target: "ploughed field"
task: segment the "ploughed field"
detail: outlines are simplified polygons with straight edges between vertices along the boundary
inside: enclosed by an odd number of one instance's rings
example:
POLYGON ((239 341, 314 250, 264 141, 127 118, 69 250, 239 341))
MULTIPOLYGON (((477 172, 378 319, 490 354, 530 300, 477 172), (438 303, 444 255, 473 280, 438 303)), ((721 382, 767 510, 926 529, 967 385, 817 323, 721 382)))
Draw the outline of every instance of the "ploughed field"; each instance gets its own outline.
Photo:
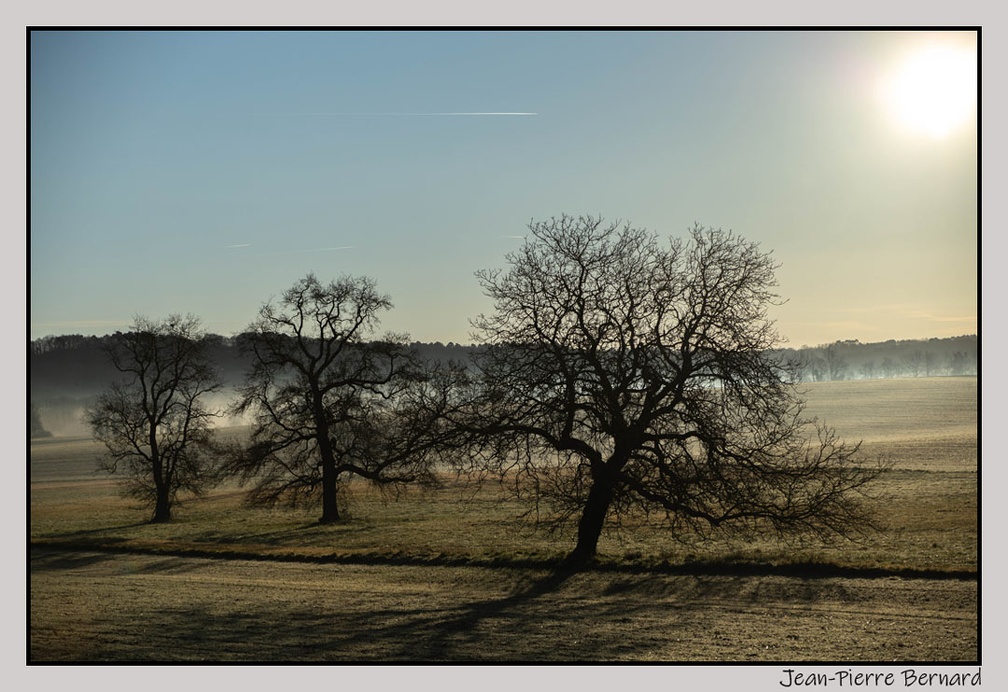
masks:
POLYGON ((439 490, 410 490, 398 499, 356 482, 349 487, 344 523, 318 526, 317 511, 253 509, 242 505, 243 489, 227 485, 180 507, 172 524, 147 525, 147 512, 118 495, 114 479, 93 472, 99 448, 87 438, 53 438, 31 442, 30 661, 714 661, 925 662, 978 660, 977 508, 977 381, 972 378, 931 378, 806 384, 809 408, 847 440, 862 440, 864 456, 886 455, 893 467, 876 486, 879 513, 889 530, 858 544, 782 546, 771 541, 673 540, 661 530, 627 523, 601 540, 599 568, 561 579, 550 569, 573 545, 572 531, 550 534, 515 518, 522 509, 496 484, 475 485, 450 477, 439 490))

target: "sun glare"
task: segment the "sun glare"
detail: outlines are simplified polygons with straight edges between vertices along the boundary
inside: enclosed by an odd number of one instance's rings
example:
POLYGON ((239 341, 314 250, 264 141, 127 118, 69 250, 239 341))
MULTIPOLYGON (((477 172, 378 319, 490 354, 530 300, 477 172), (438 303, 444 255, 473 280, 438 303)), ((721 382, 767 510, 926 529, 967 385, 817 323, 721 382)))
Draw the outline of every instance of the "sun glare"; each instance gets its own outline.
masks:
POLYGON ((913 133, 926 135, 938 139, 945 137, 968 122, 975 114, 977 95, 977 69, 975 49, 948 45, 937 45, 920 49, 904 58, 880 83, 880 96, 889 115, 899 127, 913 133))

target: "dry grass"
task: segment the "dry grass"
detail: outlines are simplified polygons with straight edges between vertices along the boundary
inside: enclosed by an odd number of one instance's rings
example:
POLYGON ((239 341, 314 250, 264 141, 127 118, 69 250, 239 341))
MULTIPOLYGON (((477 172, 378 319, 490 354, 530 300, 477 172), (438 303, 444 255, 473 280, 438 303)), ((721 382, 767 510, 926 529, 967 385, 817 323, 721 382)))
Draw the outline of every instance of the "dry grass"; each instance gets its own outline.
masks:
MULTIPOLYGON (((348 519, 337 525, 317 525, 317 512, 255 509, 243 506, 241 489, 228 485, 181 507, 173 524, 147 525, 145 511, 118 497, 112 480, 94 473, 94 460, 102 449, 87 439, 53 439, 32 444, 31 538, 35 542, 76 542, 82 545, 224 553, 372 559, 389 558, 481 564, 559 560, 572 548, 572 532, 550 534, 515 518, 525 509, 497 484, 486 485, 478 492, 465 482, 447 478, 445 487, 433 491, 413 489, 394 499, 359 481, 348 484, 348 519)), ((603 562, 645 567, 692 562, 753 562, 761 564, 829 563, 849 567, 958 571, 977 570, 977 483, 976 380, 967 378, 940 379, 826 383, 809 386, 809 407, 849 439, 862 439, 865 457, 886 456, 894 466, 875 488, 879 515, 890 530, 861 543, 799 546, 767 541, 698 540, 687 536, 671 537, 661 528, 631 525, 609 532, 599 544, 603 562)))
POLYGON ((974 660, 977 655, 976 582, 858 579, 583 573, 558 581, 544 571, 508 568, 348 565, 326 565, 77 552, 68 554, 35 549, 32 558, 31 658, 36 661, 433 661, 613 662, 628 661, 935 661, 974 660))
POLYGON ((594 660, 975 660, 977 656, 977 398, 974 378, 811 384, 808 407, 849 439, 863 439, 867 456, 886 455, 894 467, 877 486, 879 514, 891 529, 861 544, 786 546, 770 541, 677 541, 654 527, 635 527, 605 535, 599 546, 604 569, 544 587, 548 567, 572 548, 572 533, 549 535, 515 519, 523 508, 495 485, 478 491, 454 481, 435 491, 411 490, 399 499, 385 497, 364 483, 352 483, 347 521, 336 525, 318 525, 315 512, 247 508, 240 489, 229 485, 183 505, 172 524, 148 524, 146 511, 119 497, 113 481, 92 471, 99 449, 91 440, 55 438, 31 444, 31 660, 594 660), (152 649, 143 632, 162 631, 175 648, 152 649))
MULTIPOLYGON (((519 564, 558 561, 573 547, 570 532, 553 534, 539 530, 515 517, 522 508, 494 485, 470 499, 466 487, 450 485, 438 491, 415 491, 394 501, 361 484, 354 486, 349 518, 336 525, 319 525, 314 512, 249 508, 243 504, 240 490, 219 491, 181 507, 174 523, 146 524, 144 511, 116 495, 114 487, 106 482, 82 495, 80 485, 54 484, 33 491, 31 534, 33 543, 72 543, 85 547, 108 547, 239 555, 258 554, 293 557, 489 564, 508 562, 519 564)), ((841 542, 834 545, 785 545, 774 541, 718 539, 705 542, 690 537, 674 540, 660 527, 627 525, 607 533, 599 544, 603 563, 633 567, 655 567, 697 562, 775 564, 822 563, 863 569, 973 571, 977 568, 976 474, 945 474, 939 479, 931 473, 897 471, 889 475, 879 489, 886 499, 879 503, 879 514, 890 530, 859 543, 841 542)))

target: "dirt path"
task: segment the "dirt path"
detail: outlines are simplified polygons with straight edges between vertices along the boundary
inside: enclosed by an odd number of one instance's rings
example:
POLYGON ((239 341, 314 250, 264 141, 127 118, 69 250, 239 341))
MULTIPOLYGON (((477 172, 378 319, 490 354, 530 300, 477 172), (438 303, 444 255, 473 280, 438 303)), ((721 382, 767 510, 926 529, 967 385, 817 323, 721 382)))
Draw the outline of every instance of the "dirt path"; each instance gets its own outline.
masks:
POLYGON ((693 576, 598 573, 578 574, 559 584, 545 583, 547 575, 528 571, 466 567, 330 565, 31 550, 30 653, 31 661, 357 661, 362 662, 423 661, 714 661, 925 662, 977 660, 977 582, 956 580, 693 576))

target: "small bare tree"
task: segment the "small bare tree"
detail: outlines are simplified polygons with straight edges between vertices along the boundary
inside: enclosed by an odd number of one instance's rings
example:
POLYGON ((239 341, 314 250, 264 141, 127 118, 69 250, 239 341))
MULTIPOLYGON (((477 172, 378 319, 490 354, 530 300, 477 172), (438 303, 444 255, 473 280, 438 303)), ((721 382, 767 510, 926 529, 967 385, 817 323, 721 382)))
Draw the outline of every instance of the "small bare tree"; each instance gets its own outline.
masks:
POLYGON ((848 365, 841 352, 841 346, 839 342, 835 342, 821 347, 823 353, 829 380, 832 381, 838 381, 846 378, 848 370, 848 365))
POLYGON ((856 446, 845 446, 829 428, 806 419, 791 373, 767 353, 780 341, 766 310, 776 302, 774 261, 757 246, 731 233, 694 227, 687 240, 660 244, 655 234, 593 217, 564 217, 530 225, 525 246, 507 256, 509 268, 476 273, 496 310, 475 320, 476 369, 454 402, 436 404, 457 441, 463 437, 478 467, 517 479, 515 487, 531 491, 535 501, 551 500, 559 518, 577 520, 577 540, 568 560, 576 566, 594 558, 601 532, 608 519, 636 509, 661 516, 673 530, 704 533, 728 528, 764 532, 851 536, 872 525, 872 516, 860 499, 865 486, 882 471, 882 464, 859 464, 856 446))
POLYGON ((269 505, 284 501, 293 506, 322 500, 322 524, 340 520, 338 494, 341 477, 355 475, 383 485, 433 481, 428 462, 428 446, 415 445, 405 423, 417 418, 395 408, 400 394, 418 374, 403 335, 373 339, 380 313, 392 307, 389 296, 378 293, 372 280, 365 277, 344 277, 324 285, 312 273, 285 292, 278 303, 266 303, 242 340, 253 361, 233 412, 253 415, 254 423, 250 444, 236 453, 230 468, 245 483, 253 483, 249 498, 253 503, 269 505))
POLYGON ((214 482, 215 447, 210 423, 217 414, 204 406, 204 398, 221 387, 221 379, 206 354, 198 319, 192 316, 173 315, 161 321, 136 316, 132 331, 114 335, 108 347, 109 356, 116 369, 124 375, 123 379, 110 384, 86 411, 85 417, 96 439, 105 445, 108 455, 100 461, 100 468, 111 473, 123 472, 127 474, 124 487, 127 494, 152 505, 154 522, 170 521, 179 492, 199 495, 214 482))
POLYGON ((42 423, 40 413, 34 402, 30 402, 29 410, 30 412, 29 439, 42 438, 51 437, 51 433, 45 429, 42 423))

